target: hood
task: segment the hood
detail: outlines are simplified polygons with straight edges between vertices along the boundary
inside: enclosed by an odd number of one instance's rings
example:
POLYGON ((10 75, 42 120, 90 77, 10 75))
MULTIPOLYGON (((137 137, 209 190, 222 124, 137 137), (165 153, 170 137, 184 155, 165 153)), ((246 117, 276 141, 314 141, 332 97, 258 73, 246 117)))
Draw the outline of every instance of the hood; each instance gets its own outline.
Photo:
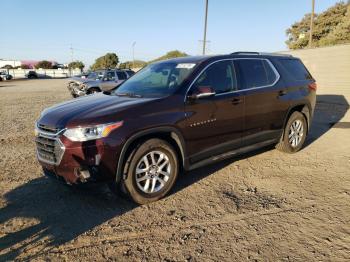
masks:
POLYGON ((142 105, 157 99, 155 98, 137 98, 123 97, 101 94, 98 94, 86 96, 58 104, 44 110, 39 118, 38 123, 44 125, 59 128, 82 126, 92 125, 118 121, 125 119, 125 112, 128 108, 142 105))
POLYGON ((94 82, 97 80, 92 79, 77 77, 73 77, 69 79, 69 82, 75 82, 79 84, 84 83, 90 82, 94 82))

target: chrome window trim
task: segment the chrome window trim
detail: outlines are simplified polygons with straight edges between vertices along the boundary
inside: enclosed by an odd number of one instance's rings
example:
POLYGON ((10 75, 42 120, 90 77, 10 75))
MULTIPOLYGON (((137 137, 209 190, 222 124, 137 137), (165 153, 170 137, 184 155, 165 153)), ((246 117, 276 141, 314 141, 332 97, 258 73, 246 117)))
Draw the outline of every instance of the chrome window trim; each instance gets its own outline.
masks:
POLYGON ((270 87, 274 86, 280 79, 280 74, 272 63, 268 58, 225 58, 227 59, 222 59, 214 61, 206 66, 205 68, 201 70, 201 71, 191 83, 189 87, 186 92, 184 99, 185 103, 187 99, 187 95, 189 91, 192 87, 193 85, 206 69, 212 65, 218 62, 227 61, 246 60, 265 60, 269 65, 272 69, 275 74, 276 78, 276 79, 272 84, 268 85, 255 87, 244 89, 231 91, 223 93, 217 94, 215 96, 227 95, 228 94, 235 93, 243 91, 246 91, 258 89, 270 87))

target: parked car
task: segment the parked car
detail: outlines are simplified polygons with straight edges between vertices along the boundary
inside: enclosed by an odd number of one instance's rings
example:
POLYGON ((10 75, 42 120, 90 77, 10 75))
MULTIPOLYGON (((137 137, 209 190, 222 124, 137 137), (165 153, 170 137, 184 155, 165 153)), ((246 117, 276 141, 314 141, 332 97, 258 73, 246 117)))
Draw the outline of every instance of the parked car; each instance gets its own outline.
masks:
POLYGON ((9 74, 5 69, 4 71, 0 71, 0 76, 1 80, 0 81, 6 80, 10 80, 13 79, 13 76, 9 74))
POLYGON ((91 183, 103 181, 108 182, 112 190, 130 196, 136 203, 143 204, 163 198, 172 188, 180 172, 187 171, 269 145, 275 145, 280 150, 287 153, 295 153, 301 149, 310 130, 316 99, 316 82, 300 60, 291 56, 238 52, 229 55, 205 57, 189 57, 167 60, 149 65, 125 82, 117 89, 109 94, 102 93, 63 103, 44 110, 36 124, 36 136, 37 156, 45 175, 58 178, 71 185, 91 183))
POLYGON ((37 79, 38 78, 38 74, 34 71, 28 71, 25 75, 26 78, 31 79, 37 79))
POLYGON ((132 76, 131 72, 129 71, 113 69, 114 70, 104 70, 93 72, 86 77, 85 79, 80 77, 79 78, 75 77, 71 79, 68 83, 68 89, 73 97, 77 97, 97 93, 103 91, 110 91, 117 87, 120 84, 127 79, 132 76))

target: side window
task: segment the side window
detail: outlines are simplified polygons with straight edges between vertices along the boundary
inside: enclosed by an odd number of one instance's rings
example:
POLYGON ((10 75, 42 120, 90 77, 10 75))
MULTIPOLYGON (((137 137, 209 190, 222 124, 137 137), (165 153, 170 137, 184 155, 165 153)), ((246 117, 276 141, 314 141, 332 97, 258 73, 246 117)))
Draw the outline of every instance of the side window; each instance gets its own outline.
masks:
POLYGON ((119 80, 123 80, 127 79, 127 76, 125 72, 117 72, 117 75, 119 80))
POLYGON ((242 76, 244 79, 246 84, 245 88, 250 88, 261 87, 273 84, 276 80, 277 76, 271 67, 271 66, 266 60, 258 59, 240 59, 242 60, 238 60, 238 62, 242 76))
POLYGON ((114 81, 115 79, 115 72, 107 72, 106 77, 108 81, 114 81))
POLYGON ((312 80, 312 77, 300 60, 294 59, 281 59, 280 61, 283 66, 295 80, 312 80))
POLYGON ((199 77, 194 84, 192 88, 192 92, 199 92, 202 90, 209 90, 213 91, 217 94, 219 94, 232 91, 237 90, 237 83, 236 76, 232 60, 231 62, 230 60, 224 61, 217 62, 208 67, 199 77))

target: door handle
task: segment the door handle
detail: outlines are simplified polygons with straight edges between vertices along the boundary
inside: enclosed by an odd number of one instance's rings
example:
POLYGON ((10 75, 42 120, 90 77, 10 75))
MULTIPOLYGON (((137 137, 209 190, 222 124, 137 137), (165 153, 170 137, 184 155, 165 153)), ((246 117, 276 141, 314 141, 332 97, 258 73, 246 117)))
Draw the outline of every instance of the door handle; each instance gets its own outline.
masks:
POLYGON ((232 104, 235 105, 242 103, 242 99, 240 98, 235 98, 233 99, 232 100, 232 104))
POLYGON ((281 90, 278 92, 278 96, 283 96, 287 94, 287 91, 285 90, 281 90))

